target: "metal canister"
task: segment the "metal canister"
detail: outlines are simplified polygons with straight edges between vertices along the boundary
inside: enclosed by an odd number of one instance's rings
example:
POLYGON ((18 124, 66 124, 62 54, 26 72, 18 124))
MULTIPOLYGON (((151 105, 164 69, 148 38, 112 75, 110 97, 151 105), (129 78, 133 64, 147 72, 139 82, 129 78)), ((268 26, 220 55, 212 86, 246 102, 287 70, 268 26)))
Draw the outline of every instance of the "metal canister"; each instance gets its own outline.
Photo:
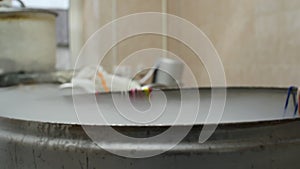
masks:
MULTIPOLYGON (((121 115, 117 116, 118 110, 113 108, 115 103, 112 96, 125 99, 120 92, 91 95, 77 95, 81 98, 80 106, 85 118, 84 123, 78 121, 79 114, 75 113, 73 97, 66 95, 62 96, 60 91, 56 85, 36 85, 32 86, 21 86, 13 88, 0 88, 0 163, 1 169, 100 169, 104 168, 115 169, 144 169, 163 168, 182 169, 186 168, 193 169, 203 168, 208 169, 300 169, 298 158, 300 151, 300 118, 294 118, 286 119, 282 118, 282 105, 285 101, 286 89, 246 88, 229 88, 226 103, 226 107, 221 121, 213 135, 204 143, 199 142, 199 135, 204 126, 210 128, 212 124, 204 124, 200 118, 206 119, 205 113, 210 107, 211 89, 181 89, 186 96, 199 91, 202 101, 199 107, 200 117, 195 124, 184 122, 173 124, 172 118, 177 116, 176 112, 178 103, 181 98, 176 89, 163 90, 168 100, 164 114, 168 118, 155 120, 152 124, 135 124, 126 119, 121 115), (103 116, 98 112, 91 112, 90 96, 95 97, 103 116), (121 139, 109 131, 110 127, 122 135, 141 140, 136 142, 131 139, 121 139), (172 140, 183 133, 187 135, 170 150, 169 146, 173 144, 172 140), (155 137, 165 132, 172 127, 172 132, 166 140, 155 137), (146 158, 132 158, 139 154, 150 154, 154 152, 165 152, 146 158), (98 115, 112 121, 108 124, 93 121, 98 115), (150 142, 146 139, 152 137, 156 138, 150 142), (119 152, 129 156, 118 156, 119 152), (92 136, 97 136, 94 141, 92 136)), ((141 103, 142 95, 132 99, 132 104, 141 103)), ((191 99, 186 104, 196 104, 197 100, 191 99)), ((182 109, 185 114, 190 113, 191 108, 182 109)), ((152 91, 152 98, 162 91, 152 91)), ((293 108, 287 112, 293 113, 293 108)), ((155 104, 161 104, 161 100, 155 104)))
POLYGON ((0 73, 14 72, 23 71, 29 72, 36 71, 51 71, 55 69, 56 51, 56 26, 55 28, 56 20, 56 13, 49 11, 45 10, 21 8, 0 7, 0 73))

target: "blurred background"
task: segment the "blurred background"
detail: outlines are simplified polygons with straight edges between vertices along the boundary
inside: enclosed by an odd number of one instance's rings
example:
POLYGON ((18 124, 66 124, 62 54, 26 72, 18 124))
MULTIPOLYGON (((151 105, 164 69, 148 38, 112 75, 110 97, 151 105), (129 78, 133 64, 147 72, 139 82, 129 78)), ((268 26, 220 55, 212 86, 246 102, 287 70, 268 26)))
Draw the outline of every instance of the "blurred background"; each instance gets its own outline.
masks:
MULTIPOLYGON (((79 0, 24 0, 28 7, 39 8, 48 8, 56 11, 59 13, 57 29, 58 51, 57 49, 57 68, 62 69, 68 69, 72 68, 81 48, 90 36, 96 31, 104 25, 120 17, 135 13, 144 12, 163 12, 179 16, 191 22, 206 33, 218 51, 224 66, 228 86, 261 86, 284 87, 292 85, 300 85, 300 80, 298 75, 300 68, 299 66, 300 60, 299 54, 300 50, 300 0, 253 0, 249 1, 233 0, 220 1, 216 0, 123 0, 91 0, 87 1, 79 0)), ((157 35, 142 35, 129 38, 121 42, 110 51, 105 58, 102 65, 108 72, 113 73, 114 67, 120 63, 125 57, 136 51, 147 48, 159 48, 168 50, 174 53, 183 59, 192 70, 198 82, 199 86, 210 86, 208 75, 204 66, 194 53, 182 43, 176 40, 157 35)), ((121 66, 130 72, 133 72, 144 67, 153 65, 154 61, 149 55, 149 60, 142 60, 141 62, 124 65, 121 66)), ((190 78, 183 75, 183 82, 188 86, 190 78)), ((91 64, 88 57, 82 65, 83 66, 91 64)), ((97 49, 95 46, 95 51, 90 51, 96 53, 97 49)), ((167 25, 164 29, 168 30, 167 25)))

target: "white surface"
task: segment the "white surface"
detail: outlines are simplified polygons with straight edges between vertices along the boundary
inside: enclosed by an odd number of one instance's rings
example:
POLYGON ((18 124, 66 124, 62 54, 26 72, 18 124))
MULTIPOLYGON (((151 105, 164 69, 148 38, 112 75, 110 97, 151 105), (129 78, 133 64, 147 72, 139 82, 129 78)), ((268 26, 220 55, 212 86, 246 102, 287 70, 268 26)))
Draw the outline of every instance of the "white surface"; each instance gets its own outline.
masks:
MULTIPOLYGON (((39 86, 26 86, 7 88, 0 88, 0 116, 18 119, 56 123, 81 124, 78 119, 74 108, 72 96, 68 93, 64 93, 55 85, 43 85, 39 86)), ((229 90, 228 95, 227 102, 221 123, 260 121, 278 119, 282 119, 283 115, 283 108, 285 100, 285 92, 281 90, 268 90, 261 92, 263 90, 248 90, 241 89, 237 90, 229 90)), ((107 94, 102 94, 97 96, 97 102, 101 112, 109 123, 115 125, 137 125, 119 114, 112 101, 111 95, 107 94)), ((172 125, 177 115, 178 110, 180 106, 180 99, 176 92, 167 92, 168 102, 162 116, 147 125, 172 125)), ((82 101, 76 105, 85 110, 84 115, 85 119, 81 119, 82 124, 90 124, 105 125, 103 118, 99 116, 99 112, 94 112, 88 108, 94 104, 88 100, 88 95, 80 95, 82 101)), ((210 96, 209 92, 204 90, 200 92, 201 98, 199 113, 196 124, 201 124, 203 123, 210 105, 210 96)), ((132 104, 138 109, 145 109, 149 108, 149 104, 143 96, 137 96, 132 100, 132 104)), ((191 109, 195 104, 194 98, 187 98, 187 103, 182 112, 189 116, 191 109)), ((124 94, 116 93, 115 96, 121 100, 125 98, 124 94)), ((197 90, 184 90, 185 95, 190 95, 197 90)), ((293 108, 291 105, 287 116, 292 117, 293 108)), ((184 120, 176 122, 177 125, 186 124, 184 120)), ((154 92, 151 97, 155 99, 159 93, 154 92)), ((162 104, 159 99, 151 103, 154 104, 162 104)), ((126 111, 126 105, 124 105, 126 111)))
POLYGON ((112 75, 108 73, 100 66, 101 67, 95 66, 90 66, 84 68, 80 70, 76 76, 72 78, 71 83, 69 83, 61 85, 61 89, 68 88, 79 88, 84 90, 88 93, 106 92, 105 91, 105 87, 103 83, 105 82, 105 84, 109 91, 113 92, 116 91, 127 91, 133 89, 140 89, 141 87, 136 81, 132 81, 131 79, 123 77, 112 75), (103 77, 101 78, 96 74, 100 73, 103 77))

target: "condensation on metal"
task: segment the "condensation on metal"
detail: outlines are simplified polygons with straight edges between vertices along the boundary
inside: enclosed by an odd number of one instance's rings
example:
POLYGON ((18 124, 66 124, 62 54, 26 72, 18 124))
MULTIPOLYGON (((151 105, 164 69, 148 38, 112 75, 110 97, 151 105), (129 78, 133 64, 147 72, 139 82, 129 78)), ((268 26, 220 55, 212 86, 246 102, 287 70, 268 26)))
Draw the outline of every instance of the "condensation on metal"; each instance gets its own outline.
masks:
MULTIPOLYGON (((6 169, 20 168, 25 169, 42 168, 40 169, 67 168, 77 169, 120 168, 205 168, 250 168, 256 168, 260 169, 271 168, 281 169, 292 168, 298 169, 300 166, 297 160, 300 150, 300 136, 297 129, 300 125, 300 120, 288 120, 268 122, 235 124, 228 124, 220 125, 216 132, 209 141, 203 144, 198 143, 198 135, 202 127, 201 125, 194 126, 193 128, 184 140, 174 148, 166 153, 154 157, 143 159, 133 159, 121 157, 111 154, 102 149, 93 143, 84 132, 80 126, 74 125, 56 124, 32 122, 28 122, 1 118, 0 137, 0 160, 1 168, 6 169)), ((129 153, 133 153, 137 150, 142 151, 153 151, 158 148, 163 150, 166 145, 158 143, 149 145, 145 144, 136 145, 119 141, 107 143, 106 148, 115 148, 129 153)), ((165 131, 166 127, 117 127, 116 129, 120 131, 124 134, 139 137, 145 137, 165 131)), ((177 126, 178 130, 185 126, 177 126)), ((102 127, 92 126, 101 130, 102 127)))

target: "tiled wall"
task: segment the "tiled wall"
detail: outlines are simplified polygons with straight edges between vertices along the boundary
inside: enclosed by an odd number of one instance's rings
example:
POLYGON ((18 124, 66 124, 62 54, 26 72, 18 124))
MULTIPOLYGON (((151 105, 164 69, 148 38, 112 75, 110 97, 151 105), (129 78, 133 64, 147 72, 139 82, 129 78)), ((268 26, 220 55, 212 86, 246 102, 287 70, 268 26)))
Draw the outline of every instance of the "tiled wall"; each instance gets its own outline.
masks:
MULTIPOLYGON (((168 13, 180 16, 188 20, 204 31, 213 43, 220 54, 225 70, 228 86, 279 86, 300 85, 300 15, 300 0, 193 0, 168 0, 167 7, 168 13)), ((85 1, 84 8, 84 37, 85 41, 96 29, 115 18, 137 12, 162 11, 162 0, 115 0, 116 5, 113 9, 113 0, 95 0, 91 1, 85 1)), ((111 51, 103 64, 107 69, 111 70, 112 63, 118 62, 131 53, 144 48, 162 48, 162 37, 151 35, 146 35, 130 38, 120 43, 115 51, 117 54, 117 62, 111 51)), ((200 86, 208 86, 210 83, 204 67, 191 50, 177 41, 172 39, 168 39, 168 49, 176 54, 185 60, 193 71, 200 86)), ((190 77, 185 77, 186 83, 190 77)))

